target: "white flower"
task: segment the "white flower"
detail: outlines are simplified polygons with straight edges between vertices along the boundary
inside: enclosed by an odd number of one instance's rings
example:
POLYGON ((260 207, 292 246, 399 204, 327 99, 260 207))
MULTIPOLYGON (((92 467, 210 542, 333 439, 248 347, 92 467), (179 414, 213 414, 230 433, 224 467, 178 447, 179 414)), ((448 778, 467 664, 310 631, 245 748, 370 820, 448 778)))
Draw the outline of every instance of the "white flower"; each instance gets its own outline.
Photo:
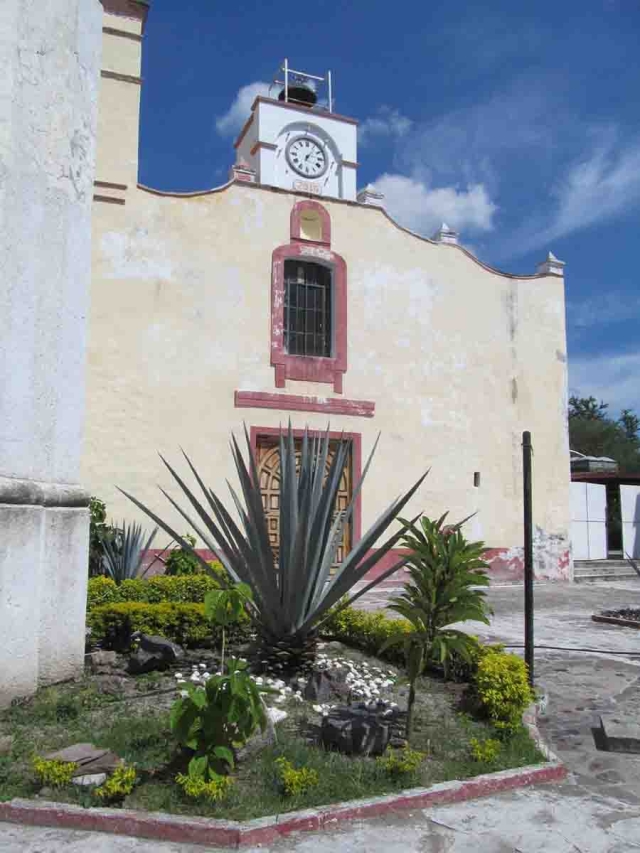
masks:
POLYGON ((174 678, 178 679, 182 679, 183 678, 183 674, 179 672, 178 672, 174 674, 174 678))
POLYGON ((202 675, 202 678, 205 679, 205 680, 210 678, 211 676, 209 672, 205 671, 202 675))
POLYGON ((179 694, 181 698, 187 698, 189 695, 188 691, 184 690, 180 690, 179 694))
POLYGON ((322 706, 318 705, 313 705, 312 707, 315 712, 317 713, 321 713, 324 711, 323 710, 322 706))
POLYGON ((206 664, 201 662, 201 663, 198 664, 198 668, 202 670, 205 670, 206 668, 206 664))

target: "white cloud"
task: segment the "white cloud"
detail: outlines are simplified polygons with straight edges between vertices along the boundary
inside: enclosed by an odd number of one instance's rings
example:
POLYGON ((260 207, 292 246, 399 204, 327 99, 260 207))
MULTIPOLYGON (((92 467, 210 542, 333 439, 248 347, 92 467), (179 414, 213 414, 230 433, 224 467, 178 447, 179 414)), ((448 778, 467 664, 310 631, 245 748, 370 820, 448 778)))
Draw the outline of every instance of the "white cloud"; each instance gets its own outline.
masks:
POLYGON ((384 204, 391 216, 401 224, 422 234, 429 235, 435 231, 443 221, 457 230, 470 229, 478 231, 491 230, 496 206, 491 200, 484 185, 480 184, 469 185, 465 190, 452 186, 432 187, 420 179, 385 173, 374 182, 375 188, 385 195, 384 204))
POLYGON ((413 125, 412 120, 401 114, 399 110, 386 106, 379 107, 375 116, 367 118, 358 126, 358 142, 362 145, 370 144, 374 137, 384 137, 396 139, 405 136, 411 129, 413 125))
POLYGON ((640 374, 640 350, 616 355, 606 354, 569 358, 569 392, 583 397, 593 396, 608 403, 612 413, 628 407, 640 413, 640 386, 637 379, 640 374))
POLYGON ((640 139, 624 150, 615 150, 613 143, 598 147, 585 159, 573 165, 556 193, 558 200, 558 207, 554 221, 549 229, 554 237, 560 236, 597 222, 612 218, 640 199, 640 139))
POLYGON ((256 81, 240 88, 227 112, 216 118, 216 129, 221 136, 229 136, 239 132, 250 114, 252 105, 257 95, 268 96, 270 88, 269 84, 260 81, 256 81))
POLYGON ((571 327, 578 329, 585 329, 610 323, 622 322, 640 317, 640 295, 622 291, 608 290, 594 297, 577 302, 567 302, 567 312, 568 322, 571 327))
POLYGON ((504 257, 525 252, 541 246, 547 249, 551 242, 581 229, 613 219, 640 203, 640 139, 636 139, 622 147, 617 144, 617 132, 613 129, 591 129, 591 136, 597 137, 597 142, 587 154, 573 160, 557 183, 556 189, 551 193, 550 203, 544 214, 539 212, 517 229, 503 246, 500 254, 504 257))

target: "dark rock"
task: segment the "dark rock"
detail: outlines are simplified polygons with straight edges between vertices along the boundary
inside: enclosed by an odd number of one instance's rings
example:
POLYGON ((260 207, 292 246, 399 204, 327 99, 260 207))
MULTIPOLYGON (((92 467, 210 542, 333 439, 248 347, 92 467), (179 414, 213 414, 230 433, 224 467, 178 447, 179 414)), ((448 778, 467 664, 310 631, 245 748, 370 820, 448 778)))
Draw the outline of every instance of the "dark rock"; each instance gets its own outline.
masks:
POLYGON ((78 743, 66 748, 43 755, 46 760, 57 760, 65 762, 72 762, 77 765, 74 773, 74 777, 105 773, 110 774, 121 763, 121 759, 116 755, 108 750, 99 748, 89 743, 78 743))
POLYGON ((132 636, 133 640, 138 642, 141 649, 149 653, 161 655, 170 663, 175 663, 184 657, 184 651, 181 646, 163 637, 154 635, 147 635, 140 632, 135 632, 132 636))
POLYGON ((349 755, 381 755, 386 749, 392 737, 399 737, 400 714, 398 710, 389 706, 386 702, 381 700, 377 702, 364 703, 336 708, 323 718, 320 735, 323 746, 328 749, 334 749, 349 755))
POLYGON ((168 668, 184 657, 184 651, 180 646, 162 637, 145 635, 137 632, 131 637, 139 642, 139 648, 129 657, 128 668, 129 673, 135 675, 164 670, 168 668))
POLYGON ((348 701, 351 693, 351 686, 346 682, 347 670, 315 670, 309 678, 304 688, 303 693, 305 700, 312 702, 326 703, 336 698, 342 701, 348 701))

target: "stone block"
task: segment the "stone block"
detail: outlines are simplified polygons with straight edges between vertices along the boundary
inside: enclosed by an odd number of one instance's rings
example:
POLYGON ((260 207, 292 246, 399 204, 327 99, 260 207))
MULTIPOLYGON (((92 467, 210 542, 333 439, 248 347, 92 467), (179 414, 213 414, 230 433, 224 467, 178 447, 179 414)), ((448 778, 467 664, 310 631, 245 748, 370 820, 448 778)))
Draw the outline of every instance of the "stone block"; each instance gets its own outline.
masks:
POLYGON ((600 717, 600 727, 604 746, 607 751, 636 754, 640 754, 640 726, 632 720, 622 720, 619 716, 607 715, 600 717))
POLYGON ((93 775, 101 773, 112 773, 121 762, 120 758, 108 750, 96 747, 89 743, 78 743, 57 751, 46 754, 44 758, 48 760, 55 760, 74 763, 77 765, 74 777, 93 775))

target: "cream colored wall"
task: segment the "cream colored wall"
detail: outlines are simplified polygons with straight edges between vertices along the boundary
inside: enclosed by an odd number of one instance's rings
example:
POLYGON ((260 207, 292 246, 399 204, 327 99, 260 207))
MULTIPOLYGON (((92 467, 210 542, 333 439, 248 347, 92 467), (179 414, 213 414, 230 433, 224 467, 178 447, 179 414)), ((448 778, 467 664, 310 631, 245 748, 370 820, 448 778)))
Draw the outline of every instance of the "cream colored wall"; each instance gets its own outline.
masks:
MULTIPOLYGON (((332 220, 332 249, 345 257, 348 269, 348 370, 344 378, 344 397, 376 402, 375 418, 331 416, 331 427, 361 433, 365 456, 380 430, 383 436, 362 497, 364 527, 427 467, 432 471, 410 510, 435 515, 450 509, 452 519, 478 511, 469 529, 493 547, 514 548, 521 544, 521 432, 531 429, 535 448, 535 521, 548 575, 556 576, 557 555, 569 548, 569 461, 565 419, 566 379, 563 280, 552 275, 519 280, 487 270, 456 246, 433 244, 399 229, 377 208, 325 201, 332 220), (473 471, 481 471, 481 487, 473 488, 473 471)), ((234 390, 276 392, 270 358, 271 253, 279 245, 289 243, 289 216, 298 196, 238 183, 220 192, 194 197, 168 197, 131 189, 125 206, 94 205, 94 274, 89 342, 88 421, 82 480, 105 500, 113 517, 135 517, 130 504, 115 490, 117 484, 163 512, 165 503, 155 485, 169 483, 156 452, 179 463, 179 446, 186 448, 215 490, 225 491, 225 478, 235 479, 228 447, 229 434, 243 425, 277 426, 291 418, 294 426, 327 427, 326 415, 234 408, 234 390)), ((283 393, 333 397, 331 386, 288 381, 283 393)))
MULTIPOLYGON (((140 84, 126 80, 101 76, 99 98, 98 143, 96 170, 96 180, 133 186, 137 184, 140 95, 140 84)), ((141 41, 104 31, 103 40, 102 71, 139 79, 141 72, 141 41)), ((109 29, 140 36, 142 31, 142 21, 104 13, 103 26, 109 29)))

